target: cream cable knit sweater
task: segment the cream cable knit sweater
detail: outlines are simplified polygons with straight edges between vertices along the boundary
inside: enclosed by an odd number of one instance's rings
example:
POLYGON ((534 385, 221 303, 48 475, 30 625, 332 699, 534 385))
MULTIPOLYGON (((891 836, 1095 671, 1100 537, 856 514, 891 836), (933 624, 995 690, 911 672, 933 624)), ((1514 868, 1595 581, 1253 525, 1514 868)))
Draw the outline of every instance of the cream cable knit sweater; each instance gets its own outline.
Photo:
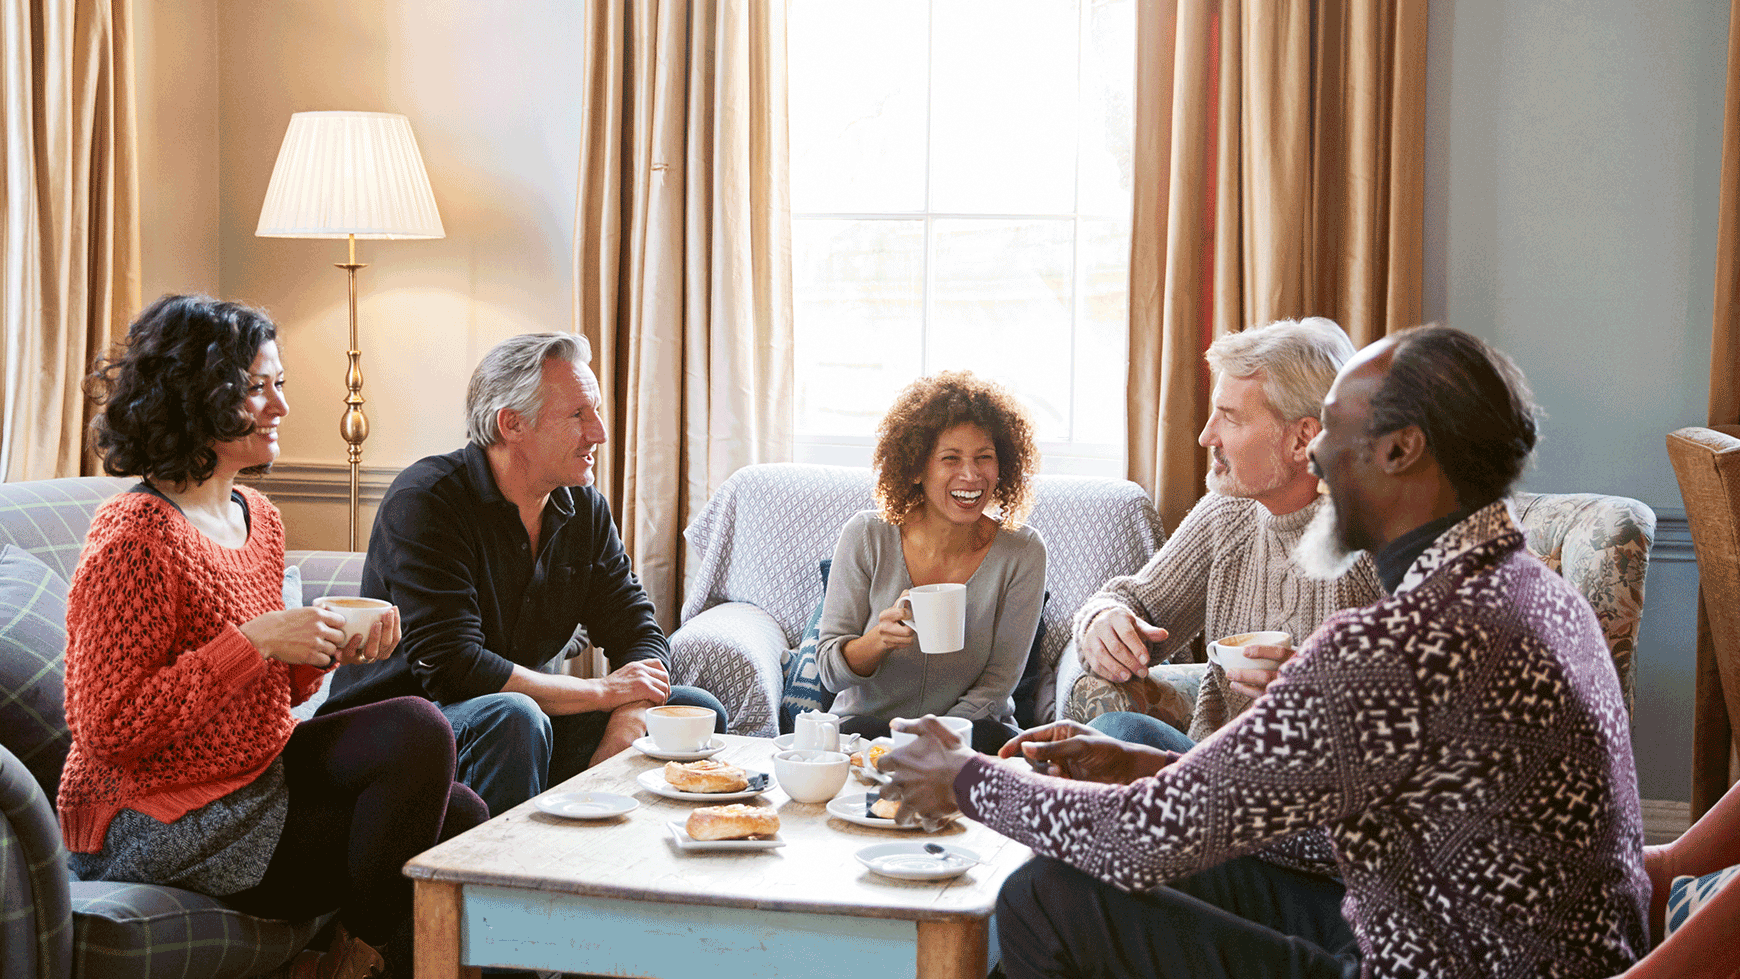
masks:
MULTIPOLYGON (((1201 632, 1210 640, 1246 631, 1275 630, 1290 632, 1296 649, 1328 616, 1343 608, 1368 606, 1384 594, 1369 556, 1363 556, 1349 572, 1331 583, 1305 578, 1290 554, 1322 503, 1321 499, 1294 513, 1276 516, 1258 501, 1209 493, 1195 505, 1163 547, 1136 575, 1113 578, 1080 608, 1073 623, 1077 645, 1095 617, 1114 607, 1125 607, 1144 620, 1169 631, 1168 638, 1152 647, 1152 663, 1170 662, 1201 632)), ((1252 701, 1232 689, 1219 665, 1210 665, 1187 733, 1198 742, 1248 707, 1252 701)))

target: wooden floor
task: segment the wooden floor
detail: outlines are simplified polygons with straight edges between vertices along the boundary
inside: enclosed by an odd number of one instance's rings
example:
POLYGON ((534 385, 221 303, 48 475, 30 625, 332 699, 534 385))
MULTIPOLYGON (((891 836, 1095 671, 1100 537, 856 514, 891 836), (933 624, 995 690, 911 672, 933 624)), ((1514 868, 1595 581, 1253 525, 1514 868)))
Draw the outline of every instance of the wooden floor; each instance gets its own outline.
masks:
POLYGON ((1689 803, 1675 800, 1655 800, 1645 799, 1641 801, 1646 846, 1671 842, 1679 837, 1689 826, 1689 803))

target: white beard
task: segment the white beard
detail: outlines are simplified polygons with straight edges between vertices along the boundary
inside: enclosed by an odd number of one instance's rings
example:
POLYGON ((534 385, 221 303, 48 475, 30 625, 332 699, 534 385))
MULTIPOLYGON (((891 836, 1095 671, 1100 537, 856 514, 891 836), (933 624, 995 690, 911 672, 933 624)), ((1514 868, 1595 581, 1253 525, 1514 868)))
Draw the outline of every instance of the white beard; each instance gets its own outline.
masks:
POLYGON ((1293 559, 1306 577, 1317 580, 1332 581, 1347 573, 1357 562, 1363 551, 1348 549, 1337 533, 1337 512, 1331 499, 1326 496, 1304 532, 1293 554, 1293 559))

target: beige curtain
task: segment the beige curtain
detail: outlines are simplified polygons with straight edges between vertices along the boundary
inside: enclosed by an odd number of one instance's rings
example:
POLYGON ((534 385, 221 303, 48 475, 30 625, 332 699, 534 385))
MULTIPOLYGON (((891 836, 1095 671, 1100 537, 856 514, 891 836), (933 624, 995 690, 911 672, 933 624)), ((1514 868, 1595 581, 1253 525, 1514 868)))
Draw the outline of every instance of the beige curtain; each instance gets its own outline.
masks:
POLYGON ((1130 290, 1128 476, 1152 491, 1168 528, 1175 526, 1201 493, 1207 458, 1195 440, 1207 417, 1210 382, 1201 354, 1218 335, 1281 318, 1323 314, 1337 320, 1359 345, 1419 322, 1421 291, 1426 0, 1152 0, 1139 5, 1133 233, 1130 290))
POLYGON ((776 0, 594 0, 586 6, 586 85, 576 227, 575 267, 578 329, 593 343, 612 438, 598 483, 612 502, 629 553, 667 631, 675 627, 683 576, 683 530, 691 514, 729 474, 746 464, 790 458, 793 380, 784 3, 776 0))
POLYGON ((0 45, 5 49, 0 85, 4 195, 0 199, 0 300, 4 343, 0 350, 0 476, 9 481, 95 473, 94 460, 84 450, 84 436, 91 410, 80 384, 93 359, 123 333, 140 297, 134 102, 129 0, 0 0, 0 45))
POLYGON ((1730 22, 1717 247, 1708 423, 1712 425, 1740 425, 1740 240, 1740 141, 1740 0, 1731 0, 1730 22))

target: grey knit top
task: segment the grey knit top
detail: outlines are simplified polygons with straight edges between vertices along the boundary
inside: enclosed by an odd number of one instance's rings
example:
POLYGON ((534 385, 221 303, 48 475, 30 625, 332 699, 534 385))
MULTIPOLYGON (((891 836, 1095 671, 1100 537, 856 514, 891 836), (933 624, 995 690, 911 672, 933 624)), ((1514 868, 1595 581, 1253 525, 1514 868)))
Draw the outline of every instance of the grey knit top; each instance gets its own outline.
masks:
POLYGON ((1012 721, 1014 709, 1012 695, 1029 655, 1043 605, 1047 553, 1041 536, 1030 527, 999 532, 978 569, 966 583, 965 648, 952 654, 925 654, 914 646, 893 650, 870 677, 859 676, 845 663, 844 646, 874 626, 881 611, 893 606, 912 582, 905 563, 899 528, 884 521, 877 511, 867 510, 854 515, 843 529, 834 554, 820 626, 817 659, 821 682, 838 695, 832 710, 843 716, 868 716, 882 720, 931 714, 1012 721))

